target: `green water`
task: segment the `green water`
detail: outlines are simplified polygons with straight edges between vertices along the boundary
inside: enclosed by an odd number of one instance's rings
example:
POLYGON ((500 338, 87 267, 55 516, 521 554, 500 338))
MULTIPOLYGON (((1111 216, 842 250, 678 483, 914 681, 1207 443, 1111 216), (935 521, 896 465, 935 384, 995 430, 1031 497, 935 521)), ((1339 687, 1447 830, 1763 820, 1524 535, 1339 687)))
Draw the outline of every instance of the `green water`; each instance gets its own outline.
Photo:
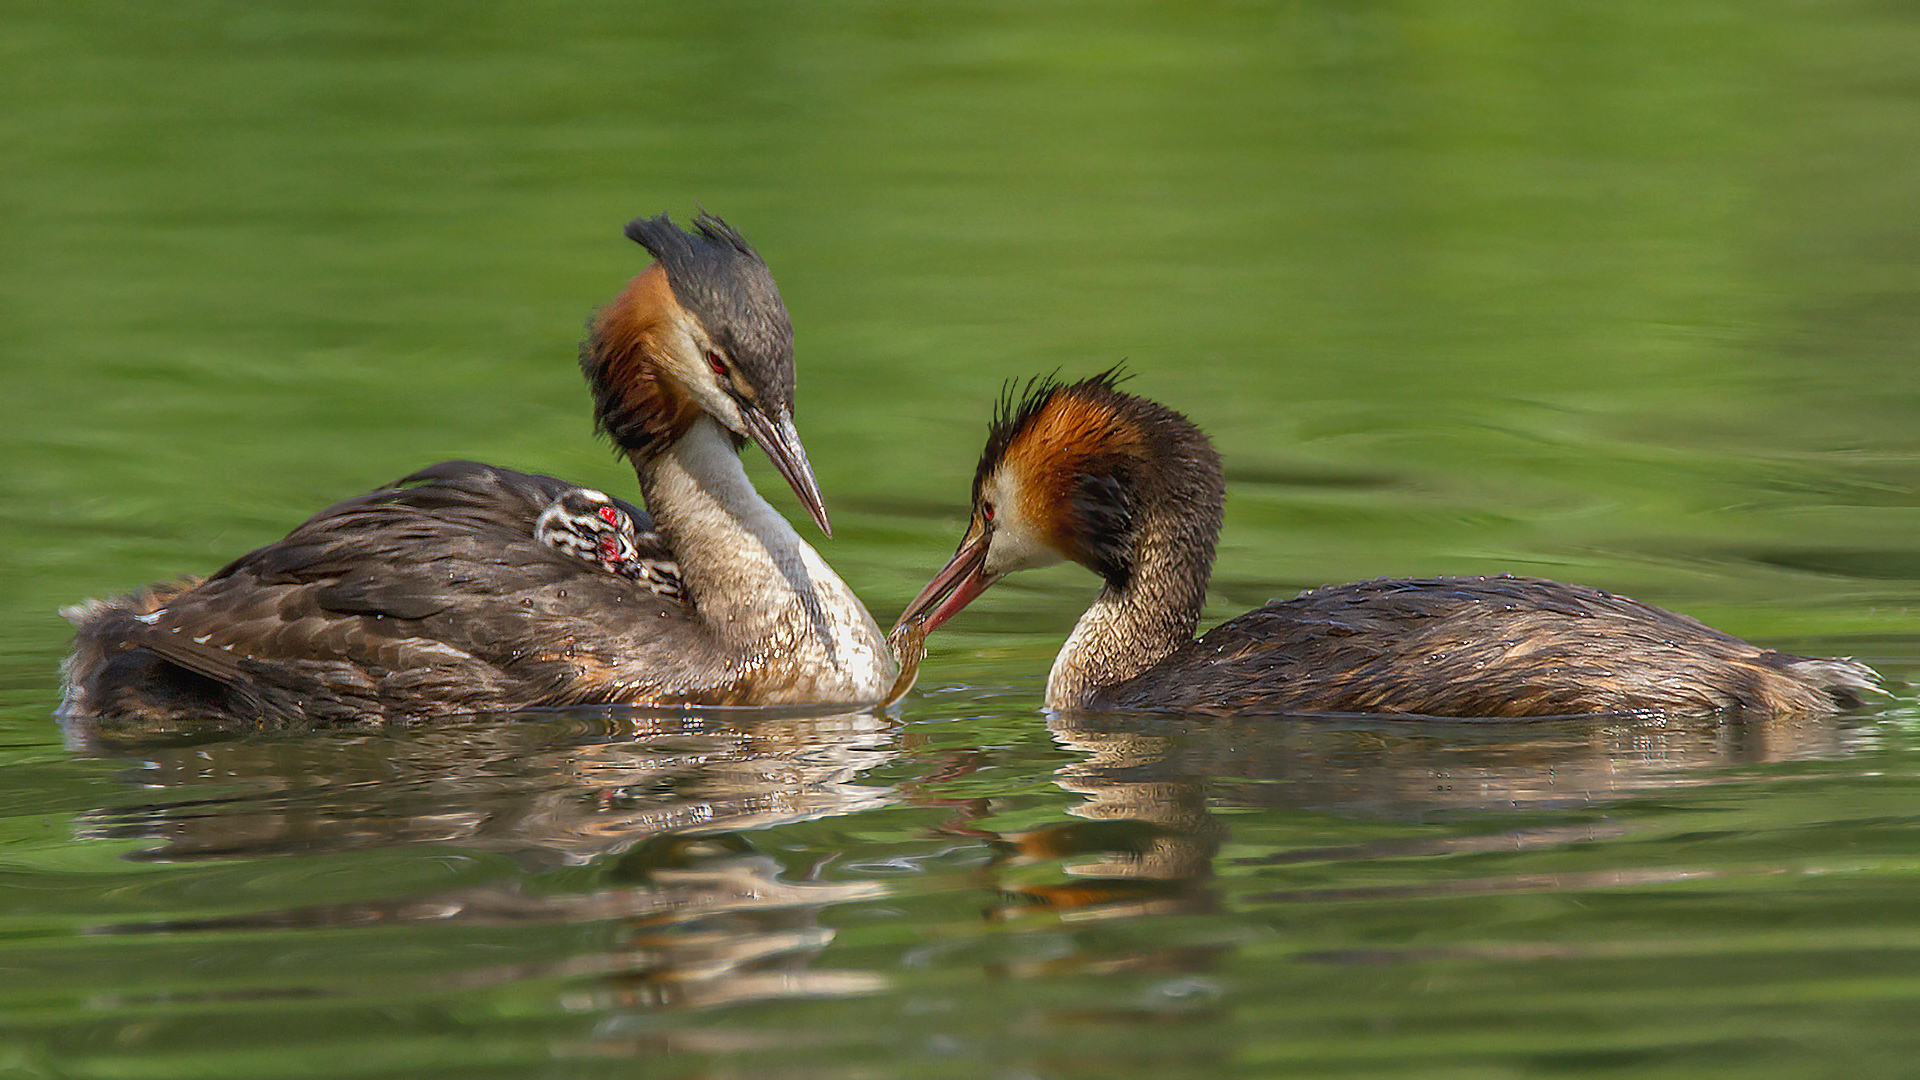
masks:
MULTIPOLYGON (((1920 670, 1920 18, 1899 5, 1856 2, 1449 3, 670 4, 12 0, 0 22, 0 1077, 462 1077, 1909 1076, 1920 1044, 1920 708, 1903 681, 1920 670), (642 264, 623 222, 701 203, 744 229, 775 268, 798 329, 801 429, 836 520, 825 554, 885 620, 951 552, 988 411, 1003 378, 1131 363, 1137 390, 1181 407, 1216 435, 1231 472, 1227 532, 1209 608, 1220 617, 1303 586, 1381 575, 1524 570, 1629 592, 1782 648, 1861 656, 1897 680, 1892 702, 1837 719, 1783 723, 1439 724, 1048 718, 1037 701, 1046 666, 1092 586, 1070 566, 1002 584, 937 637, 920 688, 891 718, 581 715, 482 718, 428 727, 86 746, 53 723, 63 604, 222 563, 328 503, 438 459, 470 456, 628 492, 632 481, 591 436, 572 351, 587 313, 642 264)), ((749 466, 780 507, 795 505, 759 459, 749 466)))

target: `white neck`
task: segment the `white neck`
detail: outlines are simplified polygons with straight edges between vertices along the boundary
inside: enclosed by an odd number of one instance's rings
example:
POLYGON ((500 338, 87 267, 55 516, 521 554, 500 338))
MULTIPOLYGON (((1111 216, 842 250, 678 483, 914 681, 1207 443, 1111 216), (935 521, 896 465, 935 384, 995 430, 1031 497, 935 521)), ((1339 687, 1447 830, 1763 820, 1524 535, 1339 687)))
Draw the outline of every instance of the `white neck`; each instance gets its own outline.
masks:
POLYGON ((1169 605, 1156 593, 1136 588, 1123 590, 1106 587, 1083 614, 1057 656, 1049 676, 1045 702, 1049 709, 1092 708, 1101 692, 1116 687, 1163 660, 1178 647, 1192 640, 1197 614, 1169 605))
POLYGON ((1106 585, 1079 620, 1057 656, 1049 676, 1045 705, 1053 709, 1094 708, 1103 694, 1150 669, 1192 640, 1204 601, 1212 560, 1212 543, 1193 540, 1190 517, 1171 505, 1150 506, 1132 552, 1133 573, 1125 586, 1106 585))
POLYGON ((686 435, 656 457, 635 463, 648 510, 672 546, 694 615, 754 682, 767 703, 863 703, 880 701, 894 680, 896 667, 877 625, 851 590, 752 485, 725 427, 703 415, 686 435))

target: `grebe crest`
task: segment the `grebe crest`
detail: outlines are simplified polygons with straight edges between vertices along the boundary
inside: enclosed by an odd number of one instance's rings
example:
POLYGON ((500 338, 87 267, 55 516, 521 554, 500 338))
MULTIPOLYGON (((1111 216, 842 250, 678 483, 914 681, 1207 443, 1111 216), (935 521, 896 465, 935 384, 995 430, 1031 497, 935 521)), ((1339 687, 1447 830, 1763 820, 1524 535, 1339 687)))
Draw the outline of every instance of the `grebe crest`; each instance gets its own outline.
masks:
POLYGON ((792 323, 768 267, 742 236, 721 220, 703 212, 694 219, 695 233, 681 231, 666 214, 631 221, 625 233, 657 259, 594 317, 579 359, 595 399, 597 427, 637 463, 656 456, 685 436, 701 416, 711 416, 732 433, 736 446, 748 438, 762 447, 824 533, 832 534, 823 501, 793 423, 795 384, 792 323))
POLYGON ((1150 509, 1170 499, 1195 509, 1180 524, 1178 541, 1210 563, 1217 538, 1224 489, 1217 455, 1202 432, 1177 412, 1117 388, 1129 375, 1116 367, 1071 383, 1043 376, 1004 389, 973 479, 971 519, 954 564, 979 573, 951 580, 959 588, 927 618, 932 629, 1006 574, 1069 560, 1089 568, 1116 591, 1130 587, 1154 522, 1150 509))

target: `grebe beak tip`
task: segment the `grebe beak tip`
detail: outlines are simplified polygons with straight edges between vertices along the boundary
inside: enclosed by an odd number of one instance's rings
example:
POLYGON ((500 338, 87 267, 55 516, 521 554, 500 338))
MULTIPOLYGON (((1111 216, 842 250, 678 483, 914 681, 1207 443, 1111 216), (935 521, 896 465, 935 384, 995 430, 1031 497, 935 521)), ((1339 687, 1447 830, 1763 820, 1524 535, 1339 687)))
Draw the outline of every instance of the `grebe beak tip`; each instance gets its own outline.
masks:
POLYGON ((995 581, 986 576, 985 565, 991 535, 983 530, 976 536, 971 535, 963 542, 953 557, 906 608, 895 625, 896 629, 915 620, 924 620, 923 635, 928 634, 962 609, 995 581))
POLYGON ((748 407, 741 410, 749 436, 763 450, 792 489, 812 519, 828 538, 832 537, 831 523, 817 482, 797 432, 789 416, 772 416, 759 409, 748 407))

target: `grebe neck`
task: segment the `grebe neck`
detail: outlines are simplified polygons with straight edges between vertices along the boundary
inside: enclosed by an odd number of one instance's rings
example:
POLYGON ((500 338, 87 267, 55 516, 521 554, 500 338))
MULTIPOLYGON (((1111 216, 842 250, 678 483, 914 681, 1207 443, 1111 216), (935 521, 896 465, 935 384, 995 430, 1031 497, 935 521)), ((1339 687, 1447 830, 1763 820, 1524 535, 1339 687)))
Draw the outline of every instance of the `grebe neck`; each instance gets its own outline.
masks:
POLYGON ((712 633, 724 653, 736 659, 742 677, 755 681, 767 701, 862 703, 881 700, 894 679, 895 666, 881 634, 861 602, 818 554, 755 489, 724 426, 702 414, 683 436, 656 454, 632 454, 643 495, 655 524, 671 545, 694 617, 712 633))
POLYGON ((1123 582, 1109 581, 1078 622, 1053 664, 1045 696, 1048 709, 1090 708, 1101 692, 1135 677, 1192 640, 1203 607, 1219 525, 1220 507, 1217 495, 1213 504, 1181 513, 1169 499, 1150 507, 1133 537, 1129 573, 1123 582))

